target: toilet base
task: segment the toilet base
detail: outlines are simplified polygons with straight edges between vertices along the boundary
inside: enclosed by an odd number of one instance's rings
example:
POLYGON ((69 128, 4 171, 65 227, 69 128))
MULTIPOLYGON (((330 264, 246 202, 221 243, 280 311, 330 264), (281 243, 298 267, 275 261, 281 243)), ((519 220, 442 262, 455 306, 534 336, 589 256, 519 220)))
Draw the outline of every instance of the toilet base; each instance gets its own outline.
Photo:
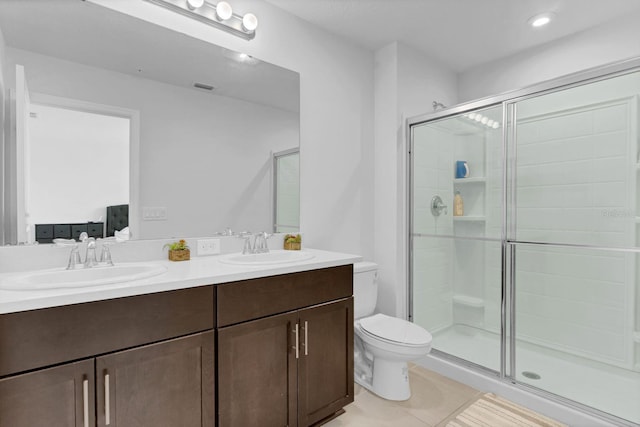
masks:
POLYGON ((387 400, 400 401, 408 400, 411 396, 409 381, 409 372, 407 363, 403 361, 390 361, 379 358, 375 358, 373 362, 373 369, 372 384, 356 376, 354 381, 379 396, 387 400))

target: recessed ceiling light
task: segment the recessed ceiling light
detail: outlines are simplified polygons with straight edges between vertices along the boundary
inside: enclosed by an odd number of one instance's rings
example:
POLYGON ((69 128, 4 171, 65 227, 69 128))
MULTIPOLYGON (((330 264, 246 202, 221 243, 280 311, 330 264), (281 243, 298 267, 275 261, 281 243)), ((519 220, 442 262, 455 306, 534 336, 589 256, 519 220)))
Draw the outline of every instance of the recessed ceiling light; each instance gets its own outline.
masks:
POLYGON ((555 16, 553 13, 544 13, 533 16, 528 21, 528 22, 532 27, 537 28, 544 26, 548 24, 552 21, 555 16))

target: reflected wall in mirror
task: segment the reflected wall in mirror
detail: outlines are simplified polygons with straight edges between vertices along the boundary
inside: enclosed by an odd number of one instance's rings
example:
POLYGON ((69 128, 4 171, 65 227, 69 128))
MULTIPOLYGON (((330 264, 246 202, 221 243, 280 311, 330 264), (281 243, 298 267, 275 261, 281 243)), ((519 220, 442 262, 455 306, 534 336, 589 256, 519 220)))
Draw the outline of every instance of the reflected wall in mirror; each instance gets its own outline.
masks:
MULTIPOLYGON (((29 91, 34 99, 61 100, 104 106, 109 109, 127 111, 139 117, 139 123, 130 123, 129 130, 132 141, 130 146, 129 189, 129 219, 133 238, 155 238, 209 235, 229 227, 235 230, 269 231, 275 227, 272 153, 299 148, 299 74, 87 2, 60 0, 53 2, 21 2, 0 0, 0 58, 5 84, 4 96, 11 92, 11 108, 15 108, 16 65, 22 65, 29 91)), ((16 183, 28 175, 18 165, 16 136, 12 126, 5 125, 4 133, 9 134, 5 146, 6 157, 3 166, 5 194, 4 218, 6 243, 27 242, 23 228, 35 225, 28 209, 44 202, 33 200, 25 206, 24 185, 16 183), (24 224, 18 229, 19 217, 24 224)), ((98 173, 92 165, 111 164, 114 153, 107 145, 90 149, 82 158, 58 159, 39 176, 52 176, 62 170, 73 173, 65 178, 67 199, 61 196, 43 203, 55 208, 71 204, 70 200, 84 200, 85 184, 98 189, 98 173)), ((104 198, 82 214, 67 219, 51 218, 52 223, 99 221, 101 211, 114 202, 104 198)), ((120 174, 115 166, 103 174, 120 174)), ((113 175, 113 181, 120 182, 125 178, 113 175)), ((40 182, 34 182, 26 187, 42 186, 40 182)))

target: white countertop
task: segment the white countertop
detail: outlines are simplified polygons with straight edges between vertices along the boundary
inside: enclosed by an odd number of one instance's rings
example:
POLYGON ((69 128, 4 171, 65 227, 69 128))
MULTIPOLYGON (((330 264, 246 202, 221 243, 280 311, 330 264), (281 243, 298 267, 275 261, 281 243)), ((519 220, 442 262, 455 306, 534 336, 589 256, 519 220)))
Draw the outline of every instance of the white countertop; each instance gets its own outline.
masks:
MULTIPOLYGON (((220 261, 221 256, 209 256, 195 257, 188 261, 172 262, 167 260, 152 261, 166 266, 167 272, 161 275, 145 279, 107 285, 39 290, 18 291, 0 290, 0 314, 10 313, 131 296, 202 286, 304 271, 350 264, 363 260, 360 256, 310 249, 303 249, 315 256, 308 260, 282 264, 254 266, 225 264, 220 261)), ((0 275, 1 280, 18 273, 5 273, 0 275)))

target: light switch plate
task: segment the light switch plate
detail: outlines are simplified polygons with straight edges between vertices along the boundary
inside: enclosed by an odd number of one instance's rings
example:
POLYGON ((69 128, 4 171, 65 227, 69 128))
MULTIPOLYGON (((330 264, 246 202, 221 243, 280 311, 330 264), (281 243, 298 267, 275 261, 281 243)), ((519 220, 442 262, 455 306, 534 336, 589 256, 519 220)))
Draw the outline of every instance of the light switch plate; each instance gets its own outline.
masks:
POLYGON ((142 219, 146 221, 163 221, 167 220, 167 211, 166 207, 142 207, 142 219))
POLYGON ((219 254, 221 249, 220 246, 220 239, 197 239, 197 256, 204 255, 212 255, 219 254))

